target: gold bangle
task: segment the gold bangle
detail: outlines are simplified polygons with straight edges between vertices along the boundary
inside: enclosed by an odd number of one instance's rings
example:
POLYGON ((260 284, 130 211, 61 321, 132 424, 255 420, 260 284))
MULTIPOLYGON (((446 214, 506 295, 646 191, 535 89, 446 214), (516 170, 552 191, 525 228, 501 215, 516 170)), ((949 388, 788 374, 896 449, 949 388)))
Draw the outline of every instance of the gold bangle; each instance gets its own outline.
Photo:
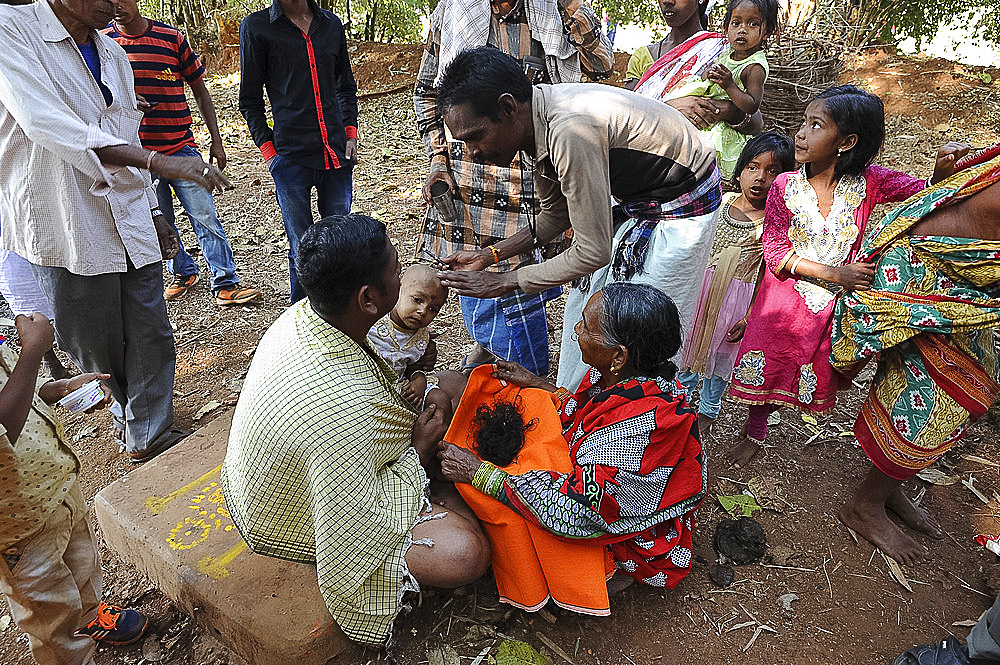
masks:
POLYGON ((498 250, 494 245, 490 245, 488 248, 492 254, 493 258, 493 265, 500 263, 500 254, 498 250))
POLYGON ((558 400, 561 407, 571 396, 572 398, 572 393, 567 389, 563 387, 558 387, 554 392, 554 394, 558 400))
POLYGON ((149 171, 151 170, 151 165, 153 158, 156 154, 155 151, 149 151, 146 162, 146 170, 149 171))
POLYGON ((789 270, 790 274, 794 276, 796 275, 796 268, 801 260, 802 260, 802 256, 797 256, 795 260, 792 264, 789 270))

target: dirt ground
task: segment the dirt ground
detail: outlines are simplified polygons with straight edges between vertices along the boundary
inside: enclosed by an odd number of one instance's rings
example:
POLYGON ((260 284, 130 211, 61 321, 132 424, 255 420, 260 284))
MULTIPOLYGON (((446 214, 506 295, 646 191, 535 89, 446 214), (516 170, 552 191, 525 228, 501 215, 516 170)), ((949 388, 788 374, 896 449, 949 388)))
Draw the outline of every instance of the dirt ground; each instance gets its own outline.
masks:
MULTIPOLYGON (((710 461, 711 493, 699 510, 694 571, 675 590, 664 592, 636 585, 614 598, 611 618, 589 618, 552 608, 533 615, 501 605, 491 576, 455 592, 426 591, 420 607, 397 622, 395 658, 402 664, 470 662, 485 651, 492 656, 503 637, 527 641, 554 663, 652 665, 679 660, 703 663, 797 663, 890 662, 902 649, 951 633, 963 637, 1000 588, 990 582, 998 560, 973 542, 975 534, 1000 530, 1000 448, 995 425, 982 421, 940 464, 941 471, 973 480, 987 504, 962 484, 909 483, 906 490, 939 515, 948 535, 941 541, 922 540, 929 550, 928 562, 904 571, 912 592, 890 577, 885 560, 866 542, 854 543, 834 513, 866 469, 867 460, 849 432, 866 386, 861 382, 843 395, 835 412, 814 425, 785 410, 765 453, 746 470, 733 470, 720 460, 746 416, 745 409, 729 402, 705 446, 710 461), (714 496, 737 493, 750 486, 774 508, 756 514, 768 538, 768 553, 760 564, 737 567, 734 585, 720 590, 708 579, 708 567, 715 559, 710 536, 724 514, 714 496), (791 593, 797 598, 784 607, 778 598, 791 593)), ((264 291, 264 304, 249 309, 216 308, 203 280, 184 301, 167 304, 176 335, 178 358, 175 403, 179 427, 198 428, 235 403, 258 339, 288 303, 287 248, 272 182, 237 110, 234 57, 223 53, 210 81, 230 159, 227 172, 236 187, 216 197, 220 215, 230 235, 242 281, 264 291), (198 419, 197 413, 212 400, 223 405, 198 419)), ((887 106, 888 140, 881 164, 926 176, 936 147, 947 140, 963 140, 980 147, 999 140, 1000 71, 966 67, 939 59, 901 58, 876 49, 849 59, 842 79, 862 83, 881 95, 887 106)), ((424 208, 418 194, 426 165, 415 127, 410 93, 421 47, 356 44, 350 49, 361 93, 360 162, 354 176, 354 209, 385 220, 404 257, 412 257, 424 208)), ((151 639, 169 645, 159 662, 171 665, 240 663, 238 658, 209 636, 103 544, 101 551, 109 600, 141 608, 151 616, 151 639)), ((109 413, 69 419, 68 433, 83 462, 82 483, 87 498, 134 468, 114 447, 109 413)), ((469 342, 454 298, 433 325, 440 333, 441 365, 454 368, 469 342)), ((25 636, 4 619, 8 608, 0 604, 0 665, 31 664, 25 636)), ((156 654, 137 645, 126 649, 100 649, 98 664, 155 662, 156 654)), ((354 648, 335 663, 386 662, 375 652, 354 648)), ((550 309, 553 354, 558 352, 561 306, 550 309)), ((197 247, 188 222, 179 216, 185 247, 197 247)), ((208 144, 203 125, 197 138, 208 144)))

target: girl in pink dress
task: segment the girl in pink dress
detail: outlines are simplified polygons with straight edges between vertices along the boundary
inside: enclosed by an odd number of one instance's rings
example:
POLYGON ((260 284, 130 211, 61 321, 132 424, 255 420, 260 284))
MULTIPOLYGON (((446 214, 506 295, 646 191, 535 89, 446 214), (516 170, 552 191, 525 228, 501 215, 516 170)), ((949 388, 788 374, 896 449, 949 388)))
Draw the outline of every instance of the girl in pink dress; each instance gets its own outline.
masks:
POLYGON ((802 165, 800 170, 779 175, 770 189, 766 205, 763 239, 764 260, 768 267, 753 305, 737 359, 730 390, 731 398, 751 405, 744 438, 727 454, 732 465, 745 465, 759 450, 767 433, 767 415, 781 406, 791 406, 802 411, 823 414, 834 408, 839 379, 829 362, 831 321, 835 298, 844 289, 867 290, 874 277, 874 264, 854 262, 870 213, 877 204, 905 200, 925 187, 925 182, 907 174, 872 165, 884 142, 884 108, 880 98, 850 85, 833 87, 817 96, 805 109, 804 122, 795 137, 795 159, 802 165))

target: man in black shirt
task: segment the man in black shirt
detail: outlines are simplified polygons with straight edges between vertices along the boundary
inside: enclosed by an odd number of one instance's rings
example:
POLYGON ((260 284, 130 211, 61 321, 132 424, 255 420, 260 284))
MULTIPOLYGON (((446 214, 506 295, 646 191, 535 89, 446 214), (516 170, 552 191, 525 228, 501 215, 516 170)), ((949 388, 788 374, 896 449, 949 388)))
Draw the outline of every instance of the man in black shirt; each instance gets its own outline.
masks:
POLYGON ((296 302, 305 295, 298 283, 294 263, 299 238, 313 222, 310 200, 311 190, 316 187, 320 217, 349 214, 352 194, 352 170, 357 154, 357 90, 347 52, 346 34, 339 18, 329 11, 320 9, 313 0, 273 0, 271 8, 251 13, 240 26, 241 78, 239 107, 272 175, 289 243, 289 262, 291 301, 296 302), (267 124, 263 94, 265 88, 268 92, 273 118, 273 129, 267 124))

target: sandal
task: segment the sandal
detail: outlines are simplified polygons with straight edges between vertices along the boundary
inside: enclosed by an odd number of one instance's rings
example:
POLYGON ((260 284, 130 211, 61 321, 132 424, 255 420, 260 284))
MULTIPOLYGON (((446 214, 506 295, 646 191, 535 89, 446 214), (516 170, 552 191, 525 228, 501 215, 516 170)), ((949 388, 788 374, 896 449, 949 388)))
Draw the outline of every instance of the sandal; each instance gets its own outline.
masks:
POLYGON ((970 665, 971 661, 968 654, 967 648, 963 645, 953 636, 949 636, 933 644, 914 646, 896 658, 893 665, 970 665))

